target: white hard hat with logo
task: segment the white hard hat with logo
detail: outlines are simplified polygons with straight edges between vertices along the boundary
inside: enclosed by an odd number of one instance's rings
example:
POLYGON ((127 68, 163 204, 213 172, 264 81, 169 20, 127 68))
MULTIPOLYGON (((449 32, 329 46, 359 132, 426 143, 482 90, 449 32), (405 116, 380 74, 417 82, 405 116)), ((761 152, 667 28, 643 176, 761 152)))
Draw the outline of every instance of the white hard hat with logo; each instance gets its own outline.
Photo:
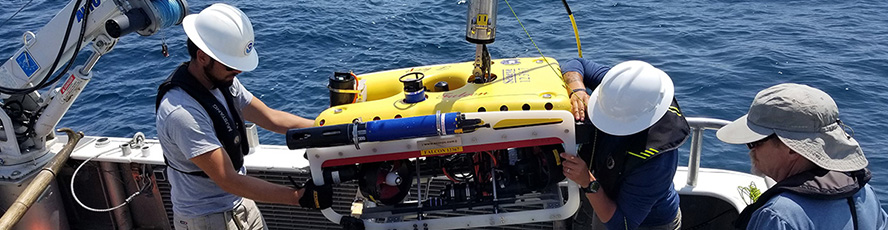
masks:
POLYGON ((217 3, 208 7, 197 14, 192 14, 185 17, 183 21, 183 26, 187 35, 199 49, 214 59, 229 67, 242 71, 250 71, 255 69, 258 64, 258 56, 257 52, 253 46, 254 40, 254 32, 249 18, 238 8, 222 3, 217 3))
POLYGON ((635 134, 648 128, 657 122, 668 110, 674 97, 674 87, 671 78, 663 71, 643 61, 625 61, 611 68, 590 96, 587 112, 589 118, 598 129, 608 134, 620 136, 635 134))

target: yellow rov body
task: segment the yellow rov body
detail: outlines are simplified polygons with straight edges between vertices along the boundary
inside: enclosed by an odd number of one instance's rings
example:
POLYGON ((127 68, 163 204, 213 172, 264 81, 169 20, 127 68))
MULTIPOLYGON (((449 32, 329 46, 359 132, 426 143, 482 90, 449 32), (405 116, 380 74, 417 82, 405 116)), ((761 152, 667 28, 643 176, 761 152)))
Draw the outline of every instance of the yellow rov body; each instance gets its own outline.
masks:
POLYGON ((562 79, 557 61, 551 58, 515 58, 492 60, 491 73, 497 77, 493 81, 478 84, 469 82, 473 67, 473 62, 455 63, 405 68, 357 75, 354 90, 344 90, 339 92, 348 92, 354 95, 354 103, 338 105, 324 110, 315 120, 315 126, 344 124, 362 121, 380 120, 436 114, 437 113, 530 110, 571 110, 569 93, 562 79), (407 73, 423 73, 422 84, 425 88, 425 100, 417 103, 405 103, 404 84, 398 80, 407 73), (435 85, 445 81, 449 89, 436 89, 435 85))

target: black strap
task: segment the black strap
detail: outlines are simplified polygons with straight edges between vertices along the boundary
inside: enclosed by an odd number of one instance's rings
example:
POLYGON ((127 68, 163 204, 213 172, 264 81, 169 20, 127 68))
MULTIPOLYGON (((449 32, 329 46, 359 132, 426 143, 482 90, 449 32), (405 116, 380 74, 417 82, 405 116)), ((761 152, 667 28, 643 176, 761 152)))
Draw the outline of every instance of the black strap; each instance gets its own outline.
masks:
POLYGON ((169 163, 166 157, 164 157, 164 162, 167 167, 168 168, 172 169, 181 173, 187 174, 189 175, 202 177, 207 178, 209 178, 209 176, 205 173, 202 171, 187 172, 176 168, 169 164, 169 163))
MULTIPOLYGON (((243 156, 249 153, 249 146, 246 142, 246 134, 244 122, 240 115, 240 111, 235 108, 233 96, 229 89, 220 89, 228 108, 227 113, 223 105, 213 96, 211 92, 207 89, 188 72, 188 61, 179 66, 174 73, 159 86, 156 101, 156 111, 165 93, 176 87, 183 89, 187 94, 200 103, 203 108, 211 119, 213 123, 215 133, 223 148, 229 156, 233 167, 237 172, 243 165, 243 156)), ((208 178, 208 176, 201 170, 193 172, 188 172, 172 167, 165 157, 164 159, 165 164, 170 168, 186 174, 208 178)))
POLYGON ((858 224, 858 219, 857 215, 856 206, 853 197, 848 197, 847 200, 850 208, 852 221, 853 223, 854 229, 856 230, 859 228, 858 224))

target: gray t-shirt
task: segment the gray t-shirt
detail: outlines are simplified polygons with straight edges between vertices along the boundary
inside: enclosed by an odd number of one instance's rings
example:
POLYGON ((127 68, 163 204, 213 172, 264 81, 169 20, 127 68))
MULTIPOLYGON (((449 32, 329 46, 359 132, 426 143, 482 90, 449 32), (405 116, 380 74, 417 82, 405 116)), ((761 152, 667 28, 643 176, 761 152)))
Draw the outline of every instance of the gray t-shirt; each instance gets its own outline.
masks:
MULTIPOLYGON (((222 147, 215 133, 212 121, 202 106, 179 87, 172 89, 165 94, 158 108, 156 118, 157 133, 166 159, 171 166, 186 172, 200 171, 201 169, 189 160, 194 157, 222 147)), ((167 172, 171 186, 171 196, 174 213, 182 216, 193 217, 232 210, 236 206, 242 202, 242 197, 227 193, 211 180, 207 178, 185 174, 169 168, 167 172)), ((236 77, 231 89, 236 109, 241 110, 252 101, 253 95, 242 86, 236 77)), ((228 110, 227 105, 219 89, 212 89, 212 93, 228 110)), ((246 174, 244 167, 239 170, 239 174, 246 174)))

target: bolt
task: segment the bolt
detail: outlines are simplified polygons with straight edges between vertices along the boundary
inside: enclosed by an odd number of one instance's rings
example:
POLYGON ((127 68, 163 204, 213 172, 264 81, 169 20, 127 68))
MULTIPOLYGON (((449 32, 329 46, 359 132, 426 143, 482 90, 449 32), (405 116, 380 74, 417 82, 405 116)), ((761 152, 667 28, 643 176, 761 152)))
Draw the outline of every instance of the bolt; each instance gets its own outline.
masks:
POLYGON ((320 157, 318 153, 317 155, 316 153, 315 158, 319 158, 320 157))
POLYGON ((334 113, 341 113, 342 111, 342 109, 336 109, 335 108, 334 113))
POLYGON ((16 176, 20 174, 21 174, 21 172, 17 170, 15 171, 13 171, 11 175, 12 176, 16 176))
POLYGON ((564 132, 565 133, 569 133, 570 132, 569 129, 565 129, 564 132))
POLYGON ((533 131, 531 135, 533 136, 537 136, 538 135, 536 131, 534 131, 534 133, 533 131))
POLYGON ((339 157, 340 156, 343 156, 344 155, 343 152, 338 152, 339 157))
POLYGON ((542 97, 547 99, 552 97, 552 95, 547 93, 548 94, 543 94, 542 97))

